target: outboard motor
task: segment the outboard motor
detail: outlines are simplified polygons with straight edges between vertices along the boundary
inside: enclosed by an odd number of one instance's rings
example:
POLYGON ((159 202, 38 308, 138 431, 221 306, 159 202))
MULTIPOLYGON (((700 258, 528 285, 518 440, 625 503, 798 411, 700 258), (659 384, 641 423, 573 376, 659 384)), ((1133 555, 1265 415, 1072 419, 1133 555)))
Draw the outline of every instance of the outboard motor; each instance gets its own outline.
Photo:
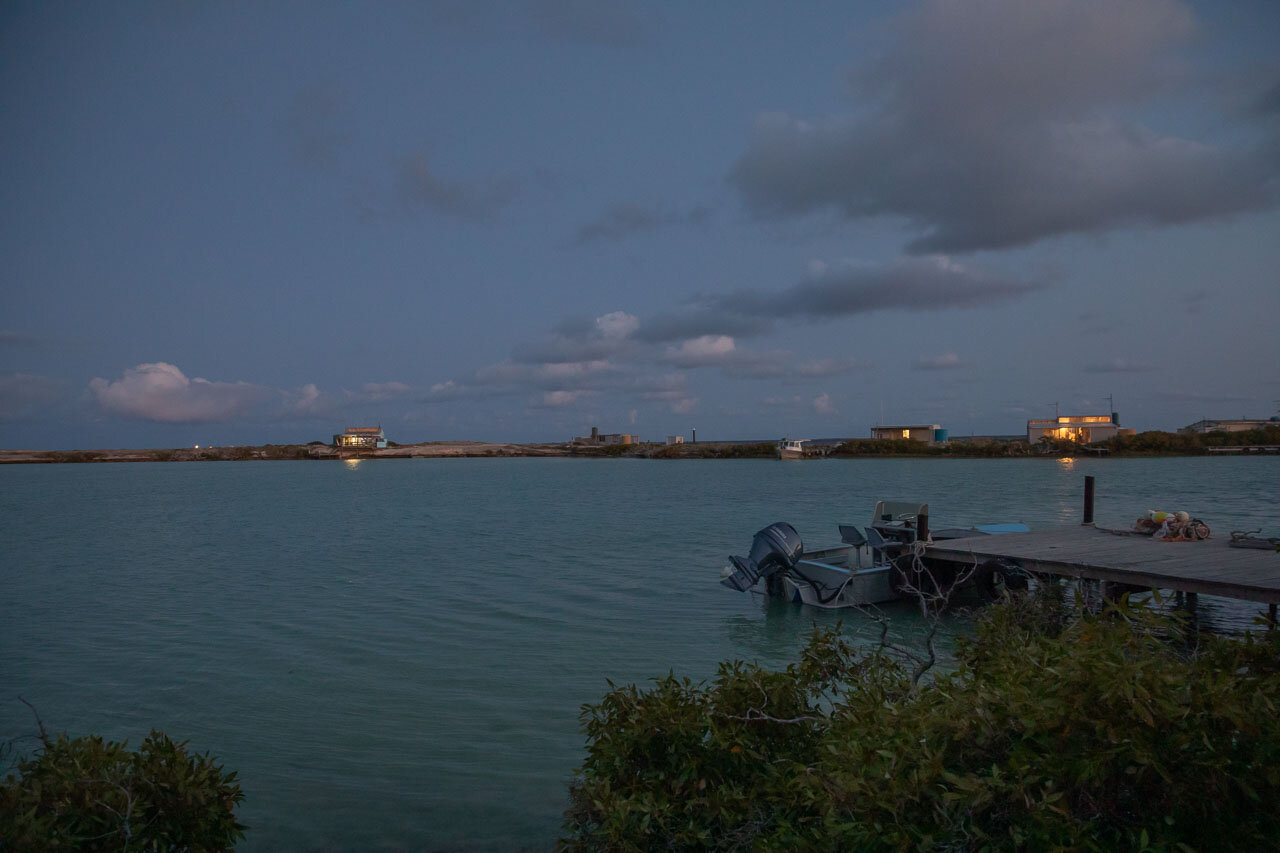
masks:
POLYGON ((721 583, 735 590, 747 591, 762 577, 767 578, 779 571, 784 571, 794 567, 803 553, 802 541, 793 527, 784 521, 769 525, 754 535, 751 549, 747 557, 731 556, 732 568, 726 568, 727 573, 721 578, 721 583))

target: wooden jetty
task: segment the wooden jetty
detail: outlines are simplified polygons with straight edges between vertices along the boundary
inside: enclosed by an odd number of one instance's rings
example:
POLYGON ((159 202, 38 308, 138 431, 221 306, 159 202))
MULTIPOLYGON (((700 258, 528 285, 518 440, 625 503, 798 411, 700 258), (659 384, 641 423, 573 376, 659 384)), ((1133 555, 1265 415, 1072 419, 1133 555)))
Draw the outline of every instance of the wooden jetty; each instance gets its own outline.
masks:
POLYGON ((1082 525, 1041 531, 944 540, 928 547, 926 558, 964 564, 999 559, 1013 562, 1032 574, 1088 579, 1196 594, 1201 593, 1270 604, 1280 603, 1280 552, 1228 547, 1226 537, 1190 542, 1168 542, 1142 535, 1082 525))
POLYGON ((1199 593, 1268 604, 1270 621, 1275 625, 1277 605, 1280 601, 1280 552, 1228 546, 1229 537, 1221 535, 1200 541, 1165 541, 1146 535, 1100 528, 1093 525, 1094 477, 1085 477, 1084 524, 1039 531, 943 540, 928 546, 925 556, 933 560, 968 565, 996 560, 1012 563, 1032 574, 1090 580, 1184 593, 1191 608, 1199 593))

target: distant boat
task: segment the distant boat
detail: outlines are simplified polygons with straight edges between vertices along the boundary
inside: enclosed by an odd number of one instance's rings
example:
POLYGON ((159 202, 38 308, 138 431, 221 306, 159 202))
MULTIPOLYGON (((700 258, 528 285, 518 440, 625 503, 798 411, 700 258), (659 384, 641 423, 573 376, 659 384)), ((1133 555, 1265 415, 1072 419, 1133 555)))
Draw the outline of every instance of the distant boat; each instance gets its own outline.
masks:
POLYGON ((778 453, 779 459, 786 460, 805 458, 806 453, 803 446, 810 440, 794 440, 783 438, 778 445, 778 453))

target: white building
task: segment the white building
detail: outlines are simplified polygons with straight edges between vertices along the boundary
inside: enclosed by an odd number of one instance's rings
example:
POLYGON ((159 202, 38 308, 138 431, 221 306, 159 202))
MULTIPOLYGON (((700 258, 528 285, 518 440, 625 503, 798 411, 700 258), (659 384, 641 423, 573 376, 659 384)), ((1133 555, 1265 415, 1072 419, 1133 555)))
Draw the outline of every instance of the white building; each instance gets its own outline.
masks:
POLYGON ((1051 419, 1033 419, 1027 421, 1027 441, 1033 445, 1043 438, 1069 440, 1081 444, 1087 444, 1107 440, 1119 434, 1133 434, 1134 430, 1119 428, 1117 412, 1110 415, 1085 415, 1061 416, 1051 419))

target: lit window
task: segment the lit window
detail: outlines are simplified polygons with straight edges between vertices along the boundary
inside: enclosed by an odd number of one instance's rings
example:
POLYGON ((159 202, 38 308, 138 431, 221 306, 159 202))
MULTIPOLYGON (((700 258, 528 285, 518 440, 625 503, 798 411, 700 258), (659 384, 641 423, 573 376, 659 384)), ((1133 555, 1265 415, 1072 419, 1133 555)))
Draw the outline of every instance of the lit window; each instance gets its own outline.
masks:
POLYGON ((910 439, 910 429, 902 429, 902 438, 906 439, 910 439))

